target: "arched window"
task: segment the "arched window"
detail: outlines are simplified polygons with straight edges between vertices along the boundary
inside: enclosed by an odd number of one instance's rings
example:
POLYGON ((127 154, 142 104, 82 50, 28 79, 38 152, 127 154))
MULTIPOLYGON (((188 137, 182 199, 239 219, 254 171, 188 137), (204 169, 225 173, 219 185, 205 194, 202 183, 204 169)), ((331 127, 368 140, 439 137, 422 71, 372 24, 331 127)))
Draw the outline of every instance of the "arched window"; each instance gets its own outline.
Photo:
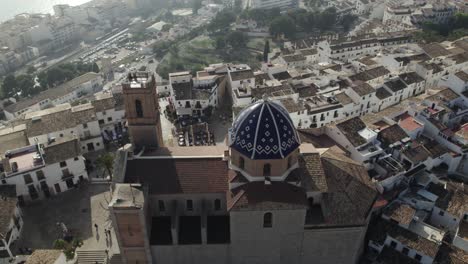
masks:
POLYGON ((292 156, 289 156, 288 158, 288 162, 287 167, 288 169, 291 168, 292 164, 292 156))
POLYGON ((214 203, 214 207, 215 211, 217 211, 221 210, 221 203, 220 199, 215 199, 214 203))
POLYGON ((143 117, 143 109, 142 104, 140 100, 135 100, 135 108, 137 116, 138 117, 140 118, 143 117))
POLYGON ((271 165, 267 163, 268 164, 264 164, 263 171, 263 176, 270 176, 271 174, 271 165))
POLYGON ((245 165, 245 161, 243 157, 239 157, 239 167, 240 169, 244 169, 245 165))
POLYGON ((271 228, 272 226, 272 213, 268 212, 269 213, 265 213, 263 219, 263 227, 266 228, 271 228))

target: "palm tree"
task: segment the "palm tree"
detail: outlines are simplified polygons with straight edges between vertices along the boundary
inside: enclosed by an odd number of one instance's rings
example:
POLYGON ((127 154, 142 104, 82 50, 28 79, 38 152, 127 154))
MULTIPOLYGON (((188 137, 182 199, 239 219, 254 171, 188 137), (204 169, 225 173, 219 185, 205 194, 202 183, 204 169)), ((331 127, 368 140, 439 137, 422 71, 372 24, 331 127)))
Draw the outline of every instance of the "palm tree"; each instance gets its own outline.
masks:
POLYGON ((96 162, 97 162, 98 167, 100 167, 106 169, 109 175, 110 179, 111 182, 112 180, 112 173, 114 161, 114 156, 110 153, 105 153, 98 158, 96 162))

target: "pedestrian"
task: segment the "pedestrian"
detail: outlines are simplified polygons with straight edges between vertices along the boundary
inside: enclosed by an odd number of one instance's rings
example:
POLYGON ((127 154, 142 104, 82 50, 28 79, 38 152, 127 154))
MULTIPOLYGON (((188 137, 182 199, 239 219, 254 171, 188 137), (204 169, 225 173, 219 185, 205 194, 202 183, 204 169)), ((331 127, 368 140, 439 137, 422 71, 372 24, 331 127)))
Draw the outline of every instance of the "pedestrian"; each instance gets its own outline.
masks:
POLYGON ((97 230, 98 230, 98 226, 95 222, 94 226, 96 229, 97 230))

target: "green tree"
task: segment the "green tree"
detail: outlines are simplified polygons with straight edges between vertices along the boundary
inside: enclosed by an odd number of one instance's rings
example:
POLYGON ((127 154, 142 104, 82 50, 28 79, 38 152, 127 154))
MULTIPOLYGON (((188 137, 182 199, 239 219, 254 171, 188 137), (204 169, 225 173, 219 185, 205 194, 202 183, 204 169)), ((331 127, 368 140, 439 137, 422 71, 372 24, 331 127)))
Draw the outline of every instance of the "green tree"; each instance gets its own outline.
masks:
POLYGON ((10 74, 11 75, 8 75, 4 78, 2 88, 5 95, 6 96, 13 96, 17 91, 18 84, 16 79, 15 76, 10 74))
POLYGON ((18 86, 19 92, 20 90, 22 97, 29 96, 39 93, 34 89, 34 83, 33 76, 29 75, 20 75, 16 78, 17 80, 18 86))
POLYGON ((222 49, 226 47, 226 38, 223 36, 217 36, 215 40, 215 43, 216 49, 222 49))
POLYGON ((167 32, 171 29, 172 25, 170 24, 167 24, 163 25, 163 26, 161 30, 163 32, 167 32))
POLYGON ((287 38, 293 37, 296 32, 296 27, 294 21, 288 16, 283 15, 276 18, 271 22, 270 29, 270 33, 274 36, 278 36, 282 34, 284 34, 287 38))
POLYGON ((356 15, 350 14, 345 14, 341 19, 340 23, 345 31, 349 31, 350 28, 352 24, 356 21, 358 17, 356 15))
POLYGON ((27 74, 31 74, 35 72, 36 70, 34 66, 28 66, 27 70, 27 74))
POLYGON ((269 40, 266 40, 265 42, 263 56, 263 60, 266 64, 268 61, 268 54, 270 53, 270 49, 269 40))
POLYGON ((468 14, 466 13, 457 13, 454 17, 454 27, 458 29, 459 28, 463 28, 468 29, 468 14))
POLYGON ((232 23, 236 20, 236 15, 230 10, 225 9, 222 11, 217 13, 213 20, 210 23, 207 27, 208 31, 215 32, 219 30, 227 29, 230 25, 232 23))
POLYGON ((315 25, 315 14, 311 12, 300 12, 296 17, 296 23, 303 31, 310 32, 312 31, 315 25))
POLYGON ((335 25, 337 17, 336 10, 335 8, 329 8, 320 13, 319 18, 317 21, 317 25, 319 29, 323 30, 327 30, 331 28, 335 25))
POLYGON ((248 39, 245 33, 238 31, 233 31, 229 33, 228 34, 226 38, 226 43, 230 45, 234 48, 241 48, 246 47, 246 46, 248 39))
POLYGON ((113 174, 112 173, 114 162, 114 156, 110 153, 105 153, 98 158, 96 162, 97 162, 98 167, 102 168, 106 170, 109 176, 111 181, 112 181, 113 174))
POLYGON ((65 240, 61 239, 58 239, 53 242, 53 247, 54 249, 58 249, 62 250, 66 248, 67 246, 67 242, 65 240))

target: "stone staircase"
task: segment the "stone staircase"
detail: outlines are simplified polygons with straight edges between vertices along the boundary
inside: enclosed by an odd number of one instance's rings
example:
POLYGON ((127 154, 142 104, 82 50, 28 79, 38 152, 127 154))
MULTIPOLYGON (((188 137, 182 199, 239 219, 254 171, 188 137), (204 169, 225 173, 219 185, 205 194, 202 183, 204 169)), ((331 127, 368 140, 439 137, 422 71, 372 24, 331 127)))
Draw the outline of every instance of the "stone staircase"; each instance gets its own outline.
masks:
POLYGON ((81 250, 83 251, 78 251, 76 252, 77 256, 77 264, 107 264, 107 256, 105 250, 81 250))

